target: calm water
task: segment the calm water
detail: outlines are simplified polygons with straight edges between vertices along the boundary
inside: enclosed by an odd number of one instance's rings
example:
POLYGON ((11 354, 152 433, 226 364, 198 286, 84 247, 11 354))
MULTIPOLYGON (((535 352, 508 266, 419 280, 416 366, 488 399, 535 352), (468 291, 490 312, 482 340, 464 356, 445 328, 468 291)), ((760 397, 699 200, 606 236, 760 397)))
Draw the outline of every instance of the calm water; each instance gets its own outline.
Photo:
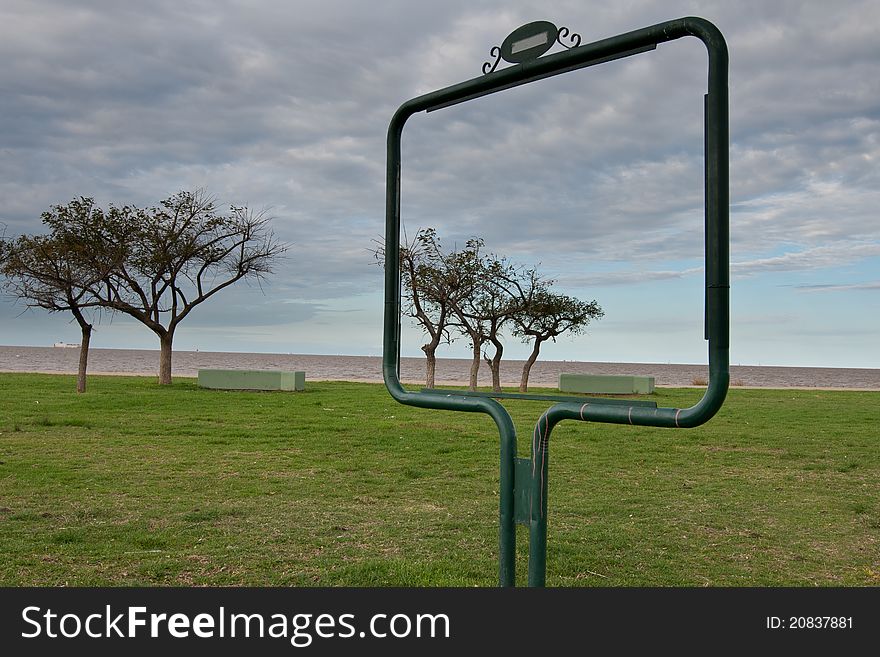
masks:
MULTIPOLYGON (((382 382, 381 357, 283 354, 200 352, 174 352, 173 370, 174 376, 195 377, 200 368, 305 370, 307 379, 373 381, 382 382)), ((734 385, 765 387, 818 387, 880 390, 880 369, 767 367, 759 366, 731 366, 731 380, 734 385)), ((708 378, 708 367, 702 365, 608 363, 539 360, 531 370, 530 385, 556 387, 560 373, 626 374, 654 376, 657 385, 685 386, 694 384, 695 380, 708 378)), ((0 371, 76 373, 79 350, 74 348, 32 347, 0 347, 0 371)), ((158 350, 91 349, 88 371, 95 373, 154 375, 158 370, 158 350)), ((471 361, 465 359, 438 359, 436 378, 438 383, 467 384, 471 361)), ((401 380, 418 384, 424 381, 424 358, 403 358, 401 364, 401 380)), ((518 385, 523 361, 510 360, 502 362, 502 382, 506 385, 518 385)), ((480 374, 480 385, 492 385, 488 370, 483 364, 480 374)))

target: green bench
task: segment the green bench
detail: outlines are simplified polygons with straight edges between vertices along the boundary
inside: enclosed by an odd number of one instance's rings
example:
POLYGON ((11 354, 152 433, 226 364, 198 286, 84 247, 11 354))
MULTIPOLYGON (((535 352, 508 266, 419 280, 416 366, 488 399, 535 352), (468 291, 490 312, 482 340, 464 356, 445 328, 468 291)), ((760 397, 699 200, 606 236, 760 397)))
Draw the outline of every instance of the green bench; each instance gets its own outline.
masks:
POLYGON ((565 392, 595 394, 653 394, 655 377, 643 376, 616 375, 573 374, 559 374, 559 390, 565 392))
POLYGON ((305 371, 251 370, 200 369, 198 373, 198 385, 205 388, 231 390, 302 391, 305 387, 305 371))

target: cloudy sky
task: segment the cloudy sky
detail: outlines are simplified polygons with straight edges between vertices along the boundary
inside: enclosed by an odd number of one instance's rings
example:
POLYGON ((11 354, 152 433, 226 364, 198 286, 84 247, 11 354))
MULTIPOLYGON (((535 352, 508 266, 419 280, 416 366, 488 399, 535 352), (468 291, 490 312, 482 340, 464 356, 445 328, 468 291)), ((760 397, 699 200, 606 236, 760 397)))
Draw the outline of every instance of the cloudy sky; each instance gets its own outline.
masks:
MULTIPOLYGON (((385 134, 393 111, 411 97, 478 76, 491 48, 522 23, 546 19, 581 34, 585 43, 681 16, 698 15, 713 21, 726 36, 730 52, 731 204, 731 363, 880 368, 880 5, 875 0, 692 2, 673 0, 568 1, 240 0, 97 1, 4 0, 0 8, 0 225, 8 236, 41 231, 40 212, 83 194, 104 203, 151 205, 181 189, 204 188, 222 203, 269 209, 276 233, 292 247, 268 285, 227 290, 189 316, 175 337, 177 349, 378 355, 381 351, 382 274, 368 251, 384 229, 385 134)), ((578 338, 563 338, 543 352, 548 359, 705 363, 706 347, 702 337, 702 99, 706 84, 706 51, 697 39, 679 39, 650 52, 412 118, 404 131, 402 213, 408 233, 433 225, 448 246, 481 235, 489 250, 541 268, 565 293, 599 301, 607 315, 578 338)), ((78 329, 66 316, 27 311, 5 298, 0 305, 0 345, 37 345, 78 340, 78 329)), ((104 317, 92 341, 94 347, 158 348, 154 335, 137 323, 104 317)), ((414 329, 405 338, 404 353, 419 355, 420 334, 414 329)), ((507 351, 515 358, 526 351, 511 338, 507 351)), ((442 355, 465 354, 464 340, 442 355)))

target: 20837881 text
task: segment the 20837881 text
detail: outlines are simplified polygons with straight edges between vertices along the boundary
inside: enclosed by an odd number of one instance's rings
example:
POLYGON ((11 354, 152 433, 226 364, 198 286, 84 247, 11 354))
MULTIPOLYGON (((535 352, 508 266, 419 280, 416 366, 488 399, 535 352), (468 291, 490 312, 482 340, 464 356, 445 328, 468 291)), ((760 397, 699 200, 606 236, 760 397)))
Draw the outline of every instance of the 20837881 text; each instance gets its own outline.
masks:
POLYGON ((802 629, 806 630, 817 629, 824 630, 853 629, 853 618, 849 616, 816 616, 790 616, 786 617, 772 616, 766 616, 766 628, 774 630, 781 629, 802 629))

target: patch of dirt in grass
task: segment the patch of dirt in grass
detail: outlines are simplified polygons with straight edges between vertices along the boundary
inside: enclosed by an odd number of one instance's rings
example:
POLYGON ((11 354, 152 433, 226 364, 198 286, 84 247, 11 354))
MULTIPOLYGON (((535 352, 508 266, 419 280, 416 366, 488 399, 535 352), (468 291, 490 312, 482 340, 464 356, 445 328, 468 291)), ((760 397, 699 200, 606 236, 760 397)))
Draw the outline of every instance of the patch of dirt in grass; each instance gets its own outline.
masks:
POLYGON ((743 446, 730 447, 724 446, 704 445, 699 447, 700 449, 711 453, 720 452, 737 452, 762 454, 781 455, 785 454, 787 450, 780 448, 775 448, 743 446))

